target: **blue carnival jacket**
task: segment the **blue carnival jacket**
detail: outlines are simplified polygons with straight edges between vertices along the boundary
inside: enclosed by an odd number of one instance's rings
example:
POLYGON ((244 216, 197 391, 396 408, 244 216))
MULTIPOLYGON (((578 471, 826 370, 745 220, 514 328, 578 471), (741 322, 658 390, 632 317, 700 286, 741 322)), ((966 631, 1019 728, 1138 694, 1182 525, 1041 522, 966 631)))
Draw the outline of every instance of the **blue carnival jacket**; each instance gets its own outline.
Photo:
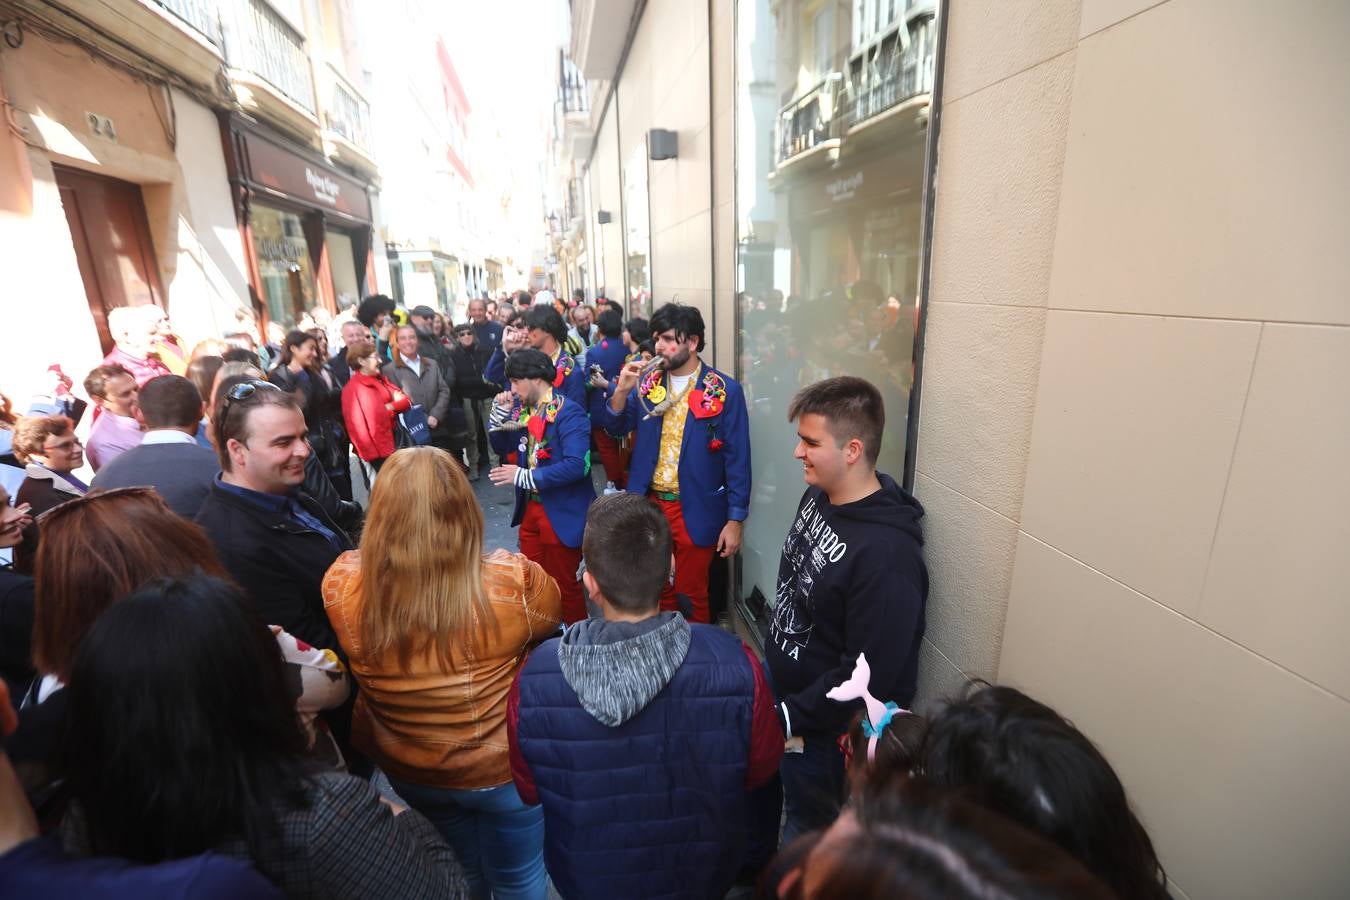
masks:
MULTIPOLYGON (((559 394, 555 391, 556 410, 537 413, 544 421, 541 444, 547 453, 529 473, 550 524, 563 544, 575 548, 581 546, 586 514, 595 494, 590 475, 590 422, 581 405, 559 394)), ((525 467, 529 430, 522 429, 517 431, 494 431, 489 434, 494 448, 501 456, 516 451, 518 466, 525 467)), ((516 485, 516 502, 511 524, 514 528, 522 522, 530 491, 516 485)))
MULTIPOLYGON (((565 350, 561 350, 556 365, 557 376, 554 383, 554 389, 575 402, 585 416, 587 409, 587 385, 588 378, 580 364, 565 350)), ((505 352, 499 347, 489 359, 484 370, 484 380, 509 388, 508 381, 505 375, 505 352)))
MULTIPOLYGON (((681 506, 688 534, 697 546, 714 546, 727 520, 743 521, 748 516, 751 487, 751 465, 748 421, 743 390, 735 380, 703 363, 690 390, 690 400, 678 468, 681 506), (711 398, 707 407, 700 402, 703 397, 711 398)), ((638 393, 648 387, 644 381, 631 392, 624 411, 615 415, 607 403, 601 408, 604 428, 617 437, 636 430, 628 483, 629 492, 647 494, 656 465, 662 429, 661 416, 645 420, 638 393)))
MULTIPOLYGON (((550 639, 530 654, 522 667, 507 705, 513 777, 523 800, 544 805, 546 868, 563 898, 707 898, 725 895, 756 839, 749 789, 757 784, 752 758, 762 737, 756 730, 756 663, 737 637, 713 626, 693 624, 685 658, 662 689, 637 713, 615 726, 604 724, 587 711, 564 673, 558 652, 563 638, 550 639)), ((781 732, 774 724, 772 738, 780 742, 768 758, 770 778, 781 751, 781 732)), ((769 827, 776 836, 777 808, 769 827)))
MULTIPOLYGON (((627 349, 622 340, 618 338, 605 338, 589 348, 586 354, 587 380, 589 382, 589 369, 591 365, 600 365, 606 378, 613 384, 626 361, 627 349)), ((601 418, 603 414, 600 408, 608 402, 608 397, 605 391, 590 388, 588 406, 594 427, 600 427, 601 418)))

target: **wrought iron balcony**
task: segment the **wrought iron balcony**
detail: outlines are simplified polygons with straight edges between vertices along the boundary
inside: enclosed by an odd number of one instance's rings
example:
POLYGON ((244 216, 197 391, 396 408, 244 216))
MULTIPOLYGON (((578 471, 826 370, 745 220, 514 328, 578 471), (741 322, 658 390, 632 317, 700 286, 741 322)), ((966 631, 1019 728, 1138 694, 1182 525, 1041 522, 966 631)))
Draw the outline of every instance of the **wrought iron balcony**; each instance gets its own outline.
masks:
POLYGON ((842 124, 835 107, 843 80, 843 74, 835 71, 814 87, 780 109, 777 124, 777 150, 776 163, 781 164, 816 147, 825 141, 841 138, 842 124))
POLYGON ((368 150, 370 146, 370 109, 368 101, 361 96, 336 67, 328 64, 330 86, 325 111, 325 124, 327 129, 357 147, 368 150))
POLYGON ((913 11, 852 56, 848 65, 848 83, 843 104, 846 125, 851 128, 919 95, 932 93, 937 37, 935 10, 931 7, 924 7, 913 11))
POLYGON ((285 97, 311 114, 315 112, 314 88, 310 65, 304 48, 305 38, 264 0, 233 0, 233 30, 227 52, 229 63, 233 68, 245 70, 263 79, 285 97))
POLYGON ((589 100, 587 83, 574 63, 567 57, 566 52, 559 52, 559 78, 558 82, 559 100, 564 115, 589 113, 589 100))
POLYGON ((155 0, 156 4, 168 11, 194 29, 218 48, 223 46, 222 30, 217 5, 209 0, 155 0))

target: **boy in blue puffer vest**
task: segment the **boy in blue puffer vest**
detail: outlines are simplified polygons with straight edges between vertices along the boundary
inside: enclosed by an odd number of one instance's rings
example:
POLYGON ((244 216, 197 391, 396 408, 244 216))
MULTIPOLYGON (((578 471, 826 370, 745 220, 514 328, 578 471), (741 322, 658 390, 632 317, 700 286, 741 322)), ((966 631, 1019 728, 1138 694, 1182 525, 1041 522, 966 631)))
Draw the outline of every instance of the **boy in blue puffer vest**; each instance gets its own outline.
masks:
POLYGON ((663 512, 643 496, 625 493, 596 499, 586 516, 583 584, 604 618, 580 621, 533 652, 522 667, 507 703, 511 770, 522 800, 545 807, 545 865, 562 897, 702 898, 723 896, 757 849, 771 848, 776 838, 777 816, 763 817, 760 787, 771 781, 783 750, 783 735, 760 661, 739 638, 714 626, 688 623, 678 612, 660 612, 660 596, 673 564, 671 531, 663 512))

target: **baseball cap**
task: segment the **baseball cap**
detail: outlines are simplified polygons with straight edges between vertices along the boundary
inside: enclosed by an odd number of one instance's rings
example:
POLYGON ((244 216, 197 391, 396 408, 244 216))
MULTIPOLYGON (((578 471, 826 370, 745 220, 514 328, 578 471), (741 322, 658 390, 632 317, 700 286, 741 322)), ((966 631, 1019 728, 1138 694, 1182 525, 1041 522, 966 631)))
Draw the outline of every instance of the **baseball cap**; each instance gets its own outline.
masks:
POLYGON ((410 312, 411 316, 430 318, 435 316, 437 314, 435 310, 428 306, 424 305, 420 305, 413 308, 410 312))
POLYGON ((534 305, 552 305, 555 299, 554 295, 550 290, 544 289, 536 293, 533 302, 534 305))

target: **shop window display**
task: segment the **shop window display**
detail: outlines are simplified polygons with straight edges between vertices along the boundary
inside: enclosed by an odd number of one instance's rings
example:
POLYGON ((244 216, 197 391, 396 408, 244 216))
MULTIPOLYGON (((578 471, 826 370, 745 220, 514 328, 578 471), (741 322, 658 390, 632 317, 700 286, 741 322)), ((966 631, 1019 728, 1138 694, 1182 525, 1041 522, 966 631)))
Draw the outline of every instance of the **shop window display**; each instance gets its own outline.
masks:
POLYGON ((736 0, 736 171, 738 371, 749 401, 755 487, 743 541, 741 583, 742 613, 762 627, 773 615, 780 549, 804 487, 800 465, 792 457, 796 429, 785 419, 789 402, 800 386, 842 374, 866 377, 882 390, 888 419, 878 469, 903 479, 918 316, 925 156, 937 33, 935 4, 916 0, 860 0, 849 4, 808 0, 736 0))

